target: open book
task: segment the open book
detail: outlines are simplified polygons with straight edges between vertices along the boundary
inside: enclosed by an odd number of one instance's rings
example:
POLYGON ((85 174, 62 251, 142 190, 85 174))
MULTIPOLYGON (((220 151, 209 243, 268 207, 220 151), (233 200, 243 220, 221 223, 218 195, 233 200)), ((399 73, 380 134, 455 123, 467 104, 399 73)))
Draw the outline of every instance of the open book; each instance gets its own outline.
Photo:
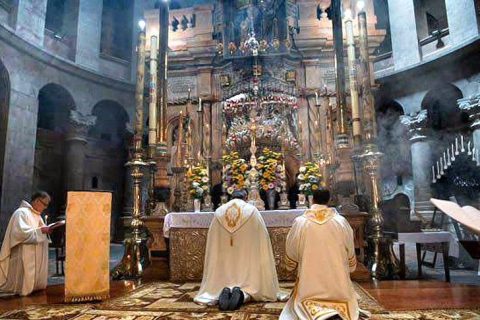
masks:
POLYGON ((65 220, 59 220, 59 221, 52 223, 48 225, 47 225, 50 229, 54 229, 61 226, 65 225, 65 220))
POLYGON ((431 198, 430 200, 433 205, 452 218, 460 223, 472 232, 480 236, 480 210, 477 209, 471 206, 460 207, 456 202, 431 198))

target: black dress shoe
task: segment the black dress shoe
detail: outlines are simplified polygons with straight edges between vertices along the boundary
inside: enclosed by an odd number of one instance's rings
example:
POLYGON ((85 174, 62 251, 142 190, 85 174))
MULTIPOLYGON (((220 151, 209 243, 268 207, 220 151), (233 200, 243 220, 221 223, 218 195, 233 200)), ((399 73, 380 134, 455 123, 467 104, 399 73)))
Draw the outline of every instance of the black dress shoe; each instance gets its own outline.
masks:
POLYGON ((232 310, 231 311, 239 309, 242 305, 244 301, 244 295, 242 291, 239 287, 234 287, 232 290, 232 292, 228 308, 228 310, 232 310))
POLYGON ((225 287, 222 291, 219 297, 219 310, 224 311, 229 310, 229 304, 231 299, 232 293, 230 289, 231 288, 225 287))

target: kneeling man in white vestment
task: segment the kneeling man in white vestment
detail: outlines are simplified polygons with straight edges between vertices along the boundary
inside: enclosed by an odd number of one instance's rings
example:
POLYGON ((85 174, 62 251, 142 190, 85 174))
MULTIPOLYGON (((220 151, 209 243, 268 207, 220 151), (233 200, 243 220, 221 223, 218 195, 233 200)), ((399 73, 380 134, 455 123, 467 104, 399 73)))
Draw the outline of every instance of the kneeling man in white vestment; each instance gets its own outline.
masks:
POLYGON ((233 195, 233 199, 216 210, 208 232, 203 277, 200 289, 193 301, 201 304, 214 305, 218 303, 220 310, 236 310, 245 302, 251 299, 255 301, 275 301, 282 298, 280 292, 274 258, 269 235, 261 214, 254 206, 245 202, 246 192, 237 190, 233 195))
POLYGON ((297 281, 290 298, 283 310, 280 317, 281 320, 305 319, 313 319, 320 320, 334 318, 339 318, 345 320, 355 320, 359 318, 359 310, 356 293, 350 278, 350 273, 356 269, 356 257, 354 247, 353 232, 347 220, 334 209, 327 206, 330 196, 329 190, 315 190, 313 196, 313 204, 311 208, 306 210, 304 214, 296 218, 288 235, 286 243, 287 268, 291 270, 297 269, 297 281))
POLYGON ((37 192, 32 195, 31 202, 23 201, 20 206, 13 214, 8 224, 5 236, 0 253, 0 293, 7 293, 18 294, 23 296, 28 295, 36 290, 45 289, 47 285, 48 273, 48 249, 50 228, 46 226, 40 214, 48 207, 50 200, 50 196, 45 192, 37 192))

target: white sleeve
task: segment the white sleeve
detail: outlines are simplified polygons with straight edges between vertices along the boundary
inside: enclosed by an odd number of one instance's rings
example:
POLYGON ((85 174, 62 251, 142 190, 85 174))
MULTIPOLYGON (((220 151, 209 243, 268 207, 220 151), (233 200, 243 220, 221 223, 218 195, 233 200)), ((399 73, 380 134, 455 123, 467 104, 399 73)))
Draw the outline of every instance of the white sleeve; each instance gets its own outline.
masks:
POLYGON ((354 242, 354 236, 353 231, 349 223, 345 220, 344 226, 345 234, 345 244, 347 253, 348 261, 350 272, 354 272, 356 268, 357 264, 355 249, 354 242))
POLYGON ((33 226, 28 223, 28 219, 25 212, 20 211, 14 214, 16 215, 11 219, 15 219, 15 223, 12 227, 12 231, 10 235, 12 244, 18 244, 23 243, 30 244, 34 244, 46 241, 48 240, 47 235, 42 233, 39 226, 33 226))
POLYGON ((295 220, 287 236, 286 243, 286 267, 288 271, 294 270, 297 266, 301 258, 301 251, 300 247, 301 241, 301 236, 303 229, 303 224, 300 220, 296 219, 295 220))

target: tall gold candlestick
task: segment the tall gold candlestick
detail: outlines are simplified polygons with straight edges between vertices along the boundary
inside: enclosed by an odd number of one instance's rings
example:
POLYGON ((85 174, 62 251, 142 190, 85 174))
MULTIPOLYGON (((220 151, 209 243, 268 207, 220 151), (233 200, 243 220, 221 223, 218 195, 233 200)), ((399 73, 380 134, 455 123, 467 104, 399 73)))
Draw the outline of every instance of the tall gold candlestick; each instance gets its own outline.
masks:
POLYGON ((140 30, 138 38, 137 57, 136 89, 135 94, 135 122, 134 145, 134 151, 133 155, 126 164, 131 170, 133 202, 131 226, 132 231, 130 236, 125 241, 124 255, 120 263, 116 266, 112 272, 113 279, 132 278, 137 278, 142 276, 144 267, 149 264, 148 256, 144 255, 145 251, 140 248, 146 239, 141 236, 141 230, 144 225, 142 219, 143 214, 142 201, 142 188, 143 168, 147 165, 143 159, 142 139, 143 135, 143 102, 144 80, 145 54, 145 21, 141 20, 139 23, 140 30))

